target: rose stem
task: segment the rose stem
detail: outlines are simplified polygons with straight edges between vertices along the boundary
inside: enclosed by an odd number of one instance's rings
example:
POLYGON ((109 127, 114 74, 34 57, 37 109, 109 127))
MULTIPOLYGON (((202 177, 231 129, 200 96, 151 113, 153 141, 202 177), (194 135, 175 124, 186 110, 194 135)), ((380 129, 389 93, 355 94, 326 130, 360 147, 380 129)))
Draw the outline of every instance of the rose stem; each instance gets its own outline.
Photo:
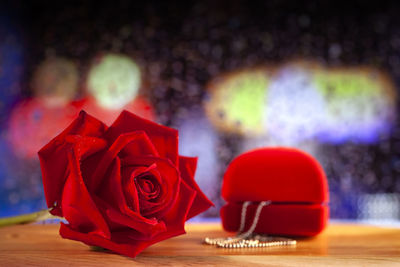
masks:
POLYGON ((24 224, 28 223, 41 221, 46 220, 52 218, 59 218, 50 214, 48 209, 45 210, 43 210, 36 212, 9 217, 4 218, 0 218, 0 227, 19 224, 24 224))

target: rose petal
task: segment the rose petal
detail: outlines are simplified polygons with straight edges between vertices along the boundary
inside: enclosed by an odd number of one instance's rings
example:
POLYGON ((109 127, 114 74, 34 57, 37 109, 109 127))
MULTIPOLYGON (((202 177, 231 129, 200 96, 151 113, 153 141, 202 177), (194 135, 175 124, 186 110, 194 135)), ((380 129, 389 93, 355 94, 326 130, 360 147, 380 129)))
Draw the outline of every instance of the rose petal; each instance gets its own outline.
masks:
POLYGON ((162 189, 164 194, 162 203, 161 201, 157 207, 153 207, 147 211, 141 211, 142 215, 146 217, 152 217, 161 218, 164 214, 168 212, 172 205, 175 201, 177 196, 177 192, 179 192, 180 180, 180 176, 178 171, 172 163, 167 159, 158 158, 156 157, 145 156, 141 157, 126 157, 121 160, 122 169, 128 166, 151 166, 152 164, 156 164, 158 172, 162 175, 163 179, 162 189))
POLYGON ((193 205, 193 200, 194 202, 197 192, 187 185, 185 181, 181 180, 180 188, 180 192, 179 192, 177 201, 175 202, 173 206, 167 214, 163 217, 163 221, 164 221, 167 227, 167 231, 181 231, 184 227, 185 222, 189 213, 190 209, 193 205))
POLYGON ((129 227, 130 229, 127 231, 133 231, 133 232, 137 239, 148 239, 155 235, 165 231, 167 229, 163 221, 158 222, 155 218, 149 219, 143 217, 139 214, 135 213, 135 216, 128 216, 128 214, 122 213, 111 206, 98 197, 94 197, 95 202, 96 202, 107 220, 112 227, 112 232, 119 231, 118 229, 129 227))
MULTIPOLYGON (((48 208, 52 208, 55 204, 55 208, 51 210, 51 213, 58 216, 63 216, 63 214, 60 206, 62 189, 65 181, 68 162, 67 155, 65 151, 65 140, 68 135, 79 135, 91 137, 99 137, 103 135, 107 127, 107 126, 93 117, 87 114, 83 111, 81 111, 77 119, 72 122, 69 127, 53 139, 38 152, 42 173, 45 194, 48 208)), ((98 149, 102 149, 100 143, 99 146, 90 152, 93 152, 98 149)))
MULTIPOLYGON (((94 170, 98 163, 98 158, 103 153, 96 153, 106 148, 107 144, 105 140, 100 138, 92 137, 77 135, 68 135, 65 139, 66 143, 71 144, 76 152, 80 162, 80 169, 85 185, 90 185, 94 170)), ((90 191, 90 188, 87 189, 90 191)))
POLYGON ((139 212, 139 208, 137 205, 137 211, 132 210, 127 204, 122 188, 122 181, 120 173, 121 166, 119 158, 116 158, 115 161, 110 170, 109 175, 106 175, 107 179, 103 181, 100 191, 96 192, 97 196, 94 196, 94 199, 102 211, 112 222, 127 226, 145 234, 151 231, 163 230, 163 228, 157 225, 158 221, 155 219, 149 219, 142 216, 139 212))
POLYGON ((97 246, 108 249, 117 253, 131 257, 134 257, 142 251, 145 247, 139 250, 137 244, 136 246, 132 244, 126 243, 118 243, 114 241, 100 237, 100 236, 81 233, 72 229, 67 225, 63 223, 61 223, 60 231, 60 235, 64 238, 83 242, 90 246, 97 246))
POLYGON ((123 137, 127 138, 126 142, 126 146, 119 152, 119 157, 124 157, 125 155, 134 156, 154 156, 158 157, 159 155, 157 149, 156 149, 148 136, 145 131, 136 131, 129 133, 120 135, 117 139, 123 137), (133 134, 137 134, 135 142, 129 141, 130 135, 135 135, 133 134))
POLYGON ((128 149, 131 154, 137 156, 142 155, 157 156, 158 154, 154 147, 147 136, 145 132, 141 131, 131 132, 122 134, 116 139, 105 153, 96 168, 92 178, 92 184, 91 182, 90 187, 94 192, 98 186, 101 182, 105 174, 111 163, 123 149, 128 149))
MULTIPOLYGON (((179 196, 177 200, 172 209, 164 216, 162 220, 165 224, 166 230, 155 236, 151 239, 147 240, 142 240, 137 244, 144 248, 153 244, 172 237, 185 233, 184 225, 188 215, 190 208, 193 204, 194 199, 197 193, 192 189, 183 181, 182 182, 178 196, 179 196)), ((133 240, 138 241, 137 236, 131 233, 122 231, 118 233, 113 233, 113 238, 122 242, 128 238, 133 240)))
POLYGON ((108 203, 115 208, 121 210, 119 211, 125 213, 129 213, 132 211, 139 212, 139 202, 137 198, 137 194, 132 194, 131 198, 136 198, 136 201, 134 202, 135 206, 128 207, 123 191, 121 173, 120 174, 121 166, 120 159, 116 158, 110 169, 112 171, 107 175, 106 175, 99 189, 96 193, 96 195, 107 203, 108 203))
POLYGON ((77 154, 76 150, 72 149, 66 154, 68 155, 69 169, 69 174, 65 183, 63 190, 62 202, 61 204, 64 217, 69 223, 72 228, 82 232, 87 232, 96 234, 108 238, 111 236, 108 226, 91 197, 82 178, 79 167, 79 157, 75 154, 77 154))
POLYGON ((129 112, 124 110, 117 119, 107 131, 106 137, 110 142, 114 142, 121 134, 134 131, 144 130, 157 150, 161 158, 168 158, 176 166, 178 166, 178 134, 177 130, 164 126, 158 124, 148 120, 139 117, 129 112))
POLYGON ((188 219, 189 219, 203 212, 209 208, 214 205, 205 195, 194 180, 194 175, 196 170, 197 164, 197 158, 179 156, 179 162, 180 160, 179 168, 181 175, 181 177, 187 184, 189 186, 197 192, 196 197, 188 215, 188 219))
POLYGON ((185 233, 184 226, 185 221, 196 194, 197 193, 185 184, 180 186, 179 198, 174 206, 165 217, 164 222, 167 227, 166 231, 161 233, 150 240, 137 240, 127 232, 113 232, 110 240, 99 236, 90 234, 86 234, 75 231, 65 224, 61 223, 60 231, 60 235, 65 238, 80 241, 92 246, 99 246, 129 257, 134 257, 140 253, 144 249, 153 244, 172 237, 185 233))
POLYGON ((151 224, 147 223, 148 219, 145 222, 139 219, 135 220, 109 207, 106 212, 111 221, 130 228, 141 233, 134 236, 137 238, 144 238, 149 239, 158 234, 167 230, 164 222, 159 222, 156 220, 151 224))
POLYGON ((148 237, 149 232, 156 231, 156 232, 165 230, 164 223, 158 221, 154 218, 149 219, 142 216, 139 213, 133 212, 122 213, 98 197, 94 196, 93 198, 98 206, 101 210, 107 220, 109 220, 109 225, 115 224, 115 222, 119 226, 113 227, 113 231, 121 226, 126 226, 143 234, 148 237))
POLYGON ((74 149, 77 153, 77 155, 81 161, 85 160, 86 158, 103 149, 106 148, 107 144, 105 140, 100 138, 78 135, 69 135, 65 137, 65 142, 73 145, 74 149))

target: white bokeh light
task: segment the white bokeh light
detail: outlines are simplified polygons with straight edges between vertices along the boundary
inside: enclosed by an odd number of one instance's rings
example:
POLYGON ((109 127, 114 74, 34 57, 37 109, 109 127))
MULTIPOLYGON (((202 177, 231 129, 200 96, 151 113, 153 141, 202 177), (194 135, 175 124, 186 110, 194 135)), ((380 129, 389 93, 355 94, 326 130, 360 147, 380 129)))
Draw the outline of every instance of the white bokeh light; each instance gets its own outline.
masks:
POLYGON ((275 139, 281 140, 289 144, 297 143, 305 139, 314 137, 317 133, 323 122, 324 118, 324 110, 325 104, 321 94, 316 89, 313 85, 310 74, 307 71, 296 66, 288 66, 280 70, 272 80, 266 94, 266 102, 264 112, 264 127, 270 136, 275 139))

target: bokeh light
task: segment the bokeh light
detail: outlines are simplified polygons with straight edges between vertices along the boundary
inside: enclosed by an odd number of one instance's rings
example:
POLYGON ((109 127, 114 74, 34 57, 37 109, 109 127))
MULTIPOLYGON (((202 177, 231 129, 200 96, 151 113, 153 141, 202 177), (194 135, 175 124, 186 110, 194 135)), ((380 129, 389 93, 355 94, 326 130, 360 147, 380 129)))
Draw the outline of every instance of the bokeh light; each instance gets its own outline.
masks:
POLYGON ((307 139, 312 138, 317 135, 325 119, 325 101, 322 96, 317 90, 312 79, 312 72, 302 64, 288 64, 277 71, 276 75, 274 75, 268 88, 266 98, 264 110, 264 127, 269 136, 276 140, 280 140, 287 145, 293 145, 307 139))
POLYGON ((16 155, 22 158, 36 158, 37 151, 59 133, 75 118, 79 111, 79 105, 73 101, 77 93, 77 88, 78 76, 76 67, 72 62, 62 58, 50 58, 39 64, 33 75, 31 85, 34 96, 24 100, 17 104, 10 114, 7 132, 7 137, 13 148, 16 155))
POLYGON ((36 97, 44 100, 48 106, 62 106, 67 104, 77 96, 78 86, 78 81, 79 79, 76 65, 68 59, 55 57, 47 59, 40 64, 38 66, 33 76, 31 84, 32 89, 35 96, 36 97))
POLYGON ((363 67, 358 68, 354 67, 345 67, 341 68, 327 68, 315 71, 313 74, 313 81, 317 90, 321 93, 326 104, 324 121, 319 139, 324 142, 340 143, 348 141, 366 143, 373 143, 378 141, 381 136, 387 136, 393 127, 396 115, 396 101, 397 95, 392 81, 381 72, 375 69, 363 67))
POLYGON ((263 112, 266 90, 270 82, 271 71, 267 68, 256 68, 230 73, 224 76, 215 78, 208 86, 209 96, 205 104, 206 111, 208 116, 215 127, 222 131, 238 133, 248 135, 256 135, 263 132, 263 112))
POLYGON ((386 220, 395 220, 400 218, 400 200, 397 194, 382 193, 378 194, 366 194, 361 197, 358 201, 359 207, 359 217, 365 220, 380 220, 383 218, 386 220))
POLYGON ((129 57, 122 54, 107 53, 97 57, 89 71, 86 82, 86 89, 87 96, 81 100, 81 108, 90 114, 101 119, 106 125, 111 125, 118 116, 122 110, 127 110, 140 116, 150 120, 155 120, 154 108, 148 99, 139 93, 139 89, 144 89, 141 83, 141 73, 138 65, 129 57))
POLYGON ((135 62, 130 58, 128 56, 116 54, 106 54, 97 58, 88 75, 87 86, 88 93, 92 95, 95 98, 99 105, 107 109, 120 109, 134 99, 138 92, 141 81, 141 76, 139 68, 135 62))
POLYGON ((239 133, 249 137, 262 135, 266 138, 270 138, 287 145, 294 145, 304 141, 317 139, 322 142, 339 143, 347 142, 366 143, 375 143, 383 136, 387 136, 392 128, 396 117, 396 104, 397 94, 392 81, 382 72, 372 68, 362 67, 352 67, 330 68, 320 64, 308 62, 294 62, 282 65, 273 72, 257 69, 249 69, 223 75, 214 79, 209 86, 209 98, 205 105, 208 116, 217 129, 223 132, 239 133))
POLYGON ((84 110, 91 115, 102 120, 106 125, 111 125, 114 121, 119 115, 122 110, 126 110, 131 112, 137 115, 150 120, 155 120, 155 116, 154 109, 149 101, 144 97, 140 96, 136 96, 136 98, 132 100, 121 108, 117 109, 108 109, 101 106, 99 104, 93 97, 89 96, 79 101, 79 107, 84 110))

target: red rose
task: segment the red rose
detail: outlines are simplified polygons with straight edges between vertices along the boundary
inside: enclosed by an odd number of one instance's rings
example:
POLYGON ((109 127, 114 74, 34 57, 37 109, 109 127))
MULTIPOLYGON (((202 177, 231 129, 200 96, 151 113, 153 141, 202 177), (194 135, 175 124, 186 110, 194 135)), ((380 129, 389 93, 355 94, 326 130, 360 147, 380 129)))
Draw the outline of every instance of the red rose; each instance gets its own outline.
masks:
POLYGON ((134 257, 145 248, 162 240, 185 233, 184 226, 185 221, 209 208, 212 204, 201 191, 193 178, 196 167, 196 158, 178 156, 178 132, 171 128, 165 127, 123 111, 113 125, 108 127, 98 120, 82 111, 77 119, 65 130, 39 151, 39 156, 42 170, 44 189, 48 207, 52 208, 51 213, 65 218, 68 224, 61 223, 60 234, 65 238, 81 241, 89 245, 99 246, 129 256, 134 257))

